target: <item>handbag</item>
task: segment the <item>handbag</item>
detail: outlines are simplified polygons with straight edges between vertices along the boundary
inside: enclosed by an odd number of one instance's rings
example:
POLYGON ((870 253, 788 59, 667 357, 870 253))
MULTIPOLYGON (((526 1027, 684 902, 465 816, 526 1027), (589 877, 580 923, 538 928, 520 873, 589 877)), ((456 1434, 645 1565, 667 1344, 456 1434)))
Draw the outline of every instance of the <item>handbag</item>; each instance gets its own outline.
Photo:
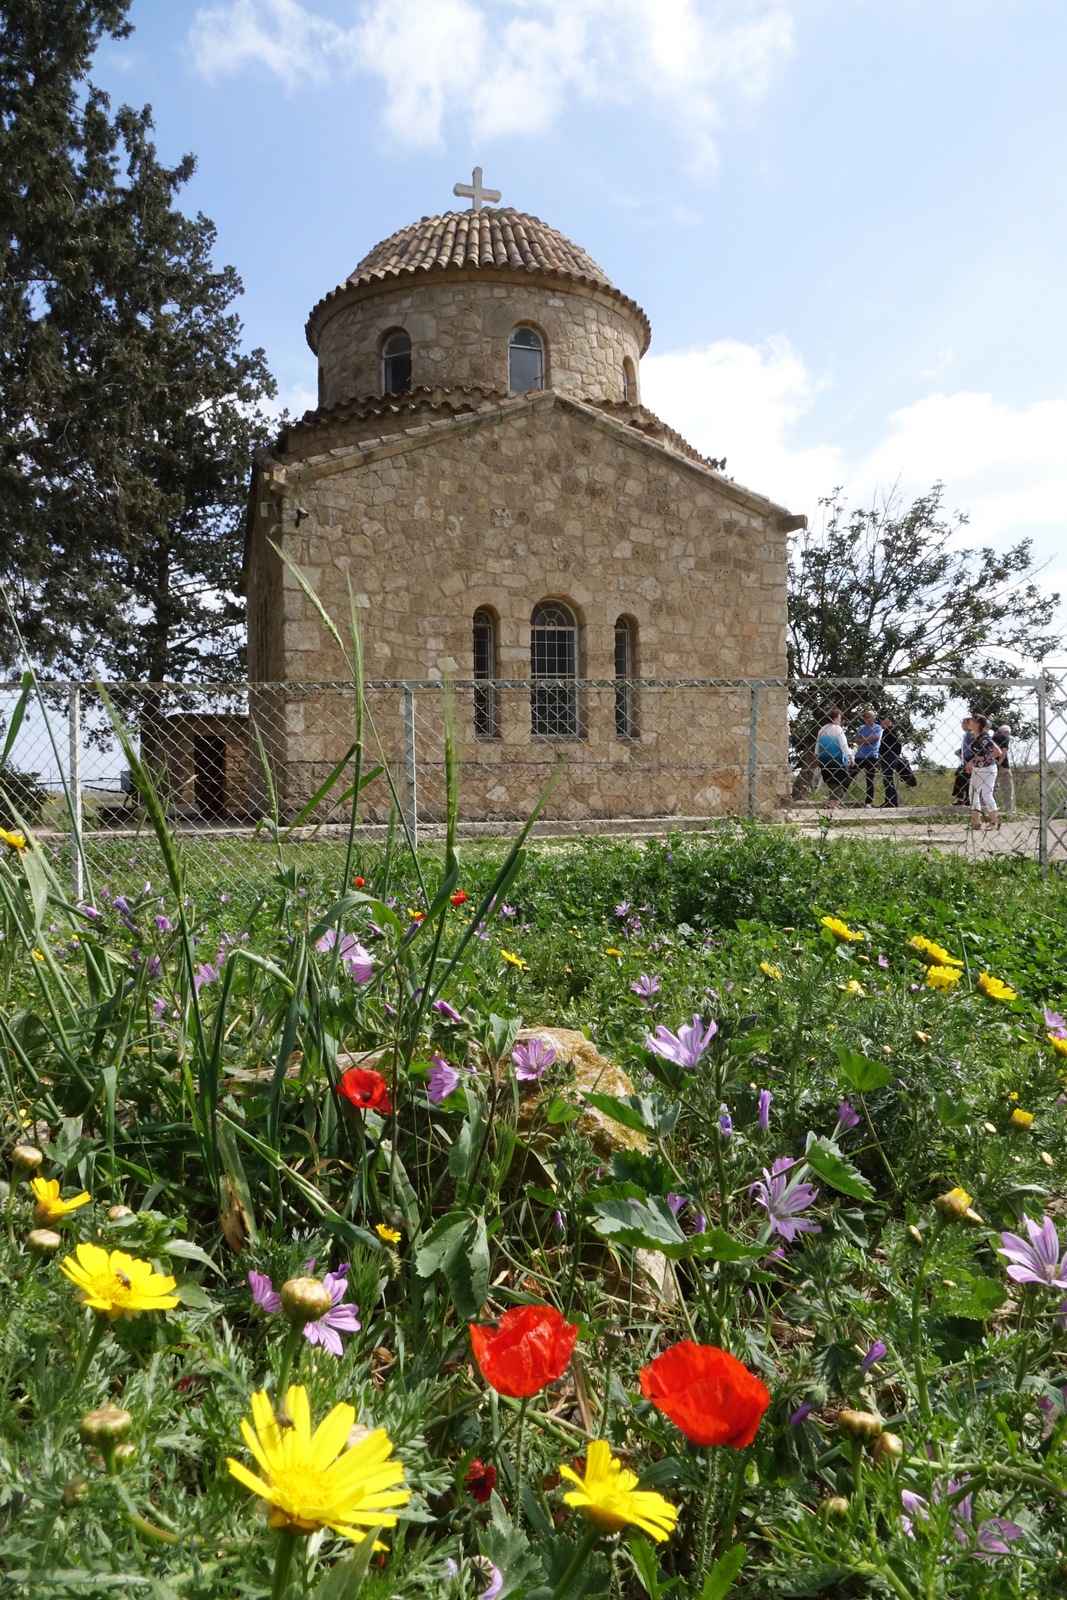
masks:
POLYGON ((907 787, 912 788, 917 787, 918 782, 917 778, 910 767, 907 763, 903 763, 900 770, 901 779, 907 787))

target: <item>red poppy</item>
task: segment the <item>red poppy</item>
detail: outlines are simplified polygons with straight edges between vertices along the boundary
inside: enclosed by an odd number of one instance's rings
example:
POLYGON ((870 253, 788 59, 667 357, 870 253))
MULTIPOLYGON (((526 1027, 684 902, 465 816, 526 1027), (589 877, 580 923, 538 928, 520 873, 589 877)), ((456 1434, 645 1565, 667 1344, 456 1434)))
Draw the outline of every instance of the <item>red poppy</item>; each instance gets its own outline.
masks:
POLYGON ((497 1472, 495 1466, 483 1464, 480 1459, 475 1458, 470 1464, 465 1477, 465 1484, 469 1493, 477 1502, 484 1504, 489 1501, 497 1482, 497 1472))
POLYGON ((467 903, 468 897, 465 891, 459 890, 451 897, 451 905, 457 909, 467 903))
POLYGON ((496 1329, 471 1323, 470 1332, 474 1354, 484 1378, 499 1393, 510 1398, 525 1398, 537 1393, 562 1376, 569 1362, 577 1337, 578 1327, 567 1322, 555 1308, 545 1305, 528 1305, 510 1309, 502 1316, 496 1329))
POLYGON ((340 1080, 339 1091, 355 1106, 361 1109, 372 1109, 389 1115, 393 1110, 389 1097, 386 1079, 378 1072, 372 1069, 353 1067, 346 1071, 340 1080))
POLYGON ((683 1341, 666 1350, 640 1371, 641 1392, 696 1445, 723 1445, 741 1449, 752 1442, 771 1397, 765 1384, 732 1355, 718 1347, 683 1341))
POLYGON ((365 887, 365 879, 361 876, 357 876, 353 878, 353 886, 357 888, 361 888, 365 887))

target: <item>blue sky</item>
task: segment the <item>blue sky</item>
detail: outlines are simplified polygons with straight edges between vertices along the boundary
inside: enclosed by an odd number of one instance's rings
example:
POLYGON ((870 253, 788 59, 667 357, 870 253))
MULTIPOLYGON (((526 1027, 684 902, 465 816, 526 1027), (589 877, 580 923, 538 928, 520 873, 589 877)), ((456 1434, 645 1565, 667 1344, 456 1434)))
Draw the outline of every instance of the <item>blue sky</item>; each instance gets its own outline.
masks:
POLYGON ((285 402, 297 410, 313 402, 315 366, 302 334, 306 313, 376 241, 418 216, 452 208, 452 185, 482 164, 486 183, 578 241, 651 316, 654 341, 641 373, 645 402, 743 481, 795 509, 817 514, 817 498, 840 483, 858 500, 893 488, 915 493, 943 477, 948 504, 971 513, 970 538, 998 545, 1032 535, 1052 586, 1067 591, 1067 205, 1067 5, 1059 0, 499 0, 133 0, 133 38, 101 47, 92 76, 118 100, 153 105, 162 159, 193 151, 200 165, 184 199, 217 223, 220 257, 237 267, 247 290, 240 307, 249 343, 264 345, 285 402))

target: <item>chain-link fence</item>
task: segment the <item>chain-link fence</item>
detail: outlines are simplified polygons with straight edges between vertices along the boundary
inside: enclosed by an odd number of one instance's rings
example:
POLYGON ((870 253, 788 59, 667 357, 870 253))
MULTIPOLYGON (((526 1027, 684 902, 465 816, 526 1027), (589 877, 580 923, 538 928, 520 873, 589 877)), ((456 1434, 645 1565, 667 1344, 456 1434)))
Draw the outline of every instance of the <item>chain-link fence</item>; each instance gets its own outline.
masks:
MULTIPOLYGON (((356 774, 357 706, 352 684, 110 685, 105 692, 165 802, 184 852, 239 874, 270 834, 260 820, 273 817, 305 851, 347 839, 356 778, 362 838, 400 821, 414 837, 441 829, 446 811, 446 742, 458 768, 461 831, 512 833, 551 784, 540 827, 554 831, 647 831, 733 815, 856 828, 947 848, 976 848, 972 801, 983 816, 983 848, 1024 852, 1044 863, 1067 860, 1067 674, 1009 682, 561 679, 366 684, 361 766, 356 774), (968 769, 972 714, 986 719, 996 750, 977 798, 968 769)), ((0 768, 0 826, 28 825, 78 892, 85 862, 114 875, 160 872, 145 808, 99 688, 89 684, 0 685, 0 720, 6 749, 0 768)))

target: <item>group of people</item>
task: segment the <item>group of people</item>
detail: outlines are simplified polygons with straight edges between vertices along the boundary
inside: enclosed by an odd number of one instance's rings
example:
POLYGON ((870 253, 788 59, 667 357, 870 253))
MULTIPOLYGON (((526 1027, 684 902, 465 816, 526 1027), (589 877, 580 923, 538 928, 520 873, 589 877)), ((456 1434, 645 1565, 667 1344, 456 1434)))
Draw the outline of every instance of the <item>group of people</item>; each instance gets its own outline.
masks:
POLYGON ((887 713, 877 716, 873 708, 866 708, 863 713, 863 721, 857 730, 855 747, 850 746, 843 724, 843 713, 838 707, 830 711, 829 719, 818 731, 816 752, 821 776, 829 792, 828 804, 831 809, 841 809, 854 777, 862 774, 865 780, 866 807, 874 806, 875 774, 881 773, 883 789, 883 806, 891 809, 900 806, 896 778, 901 775, 906 782, 914 783, 910 767, 903 755, 901 739, 891 715, 887 713))
MULTIPOLYGON (((899 807, 897 776, 913 787, 916 781, 903 754, 900 736, 890 715, 877 716, 873 708, 867 707, 851 747, 844 727, 842 710, 834 707, 827 722, 818 730, 816 755, 831 810, 841 809, 854 777, 864 776, 867 808, 874 805, 875 774, 881 772, 884 808, 899 807)), ((988 829, 1001 827, 995 792, 998 771, 1004 770, 1009 810, 1014 809, 1014 781, 1008 754, 1011 730, 1007 725, 992 730, 989 718, 976 713, 963 719, 963 733, 953 791, 953 804, 971 805, 971 828, 981 828, 984 816, 988 829)))

